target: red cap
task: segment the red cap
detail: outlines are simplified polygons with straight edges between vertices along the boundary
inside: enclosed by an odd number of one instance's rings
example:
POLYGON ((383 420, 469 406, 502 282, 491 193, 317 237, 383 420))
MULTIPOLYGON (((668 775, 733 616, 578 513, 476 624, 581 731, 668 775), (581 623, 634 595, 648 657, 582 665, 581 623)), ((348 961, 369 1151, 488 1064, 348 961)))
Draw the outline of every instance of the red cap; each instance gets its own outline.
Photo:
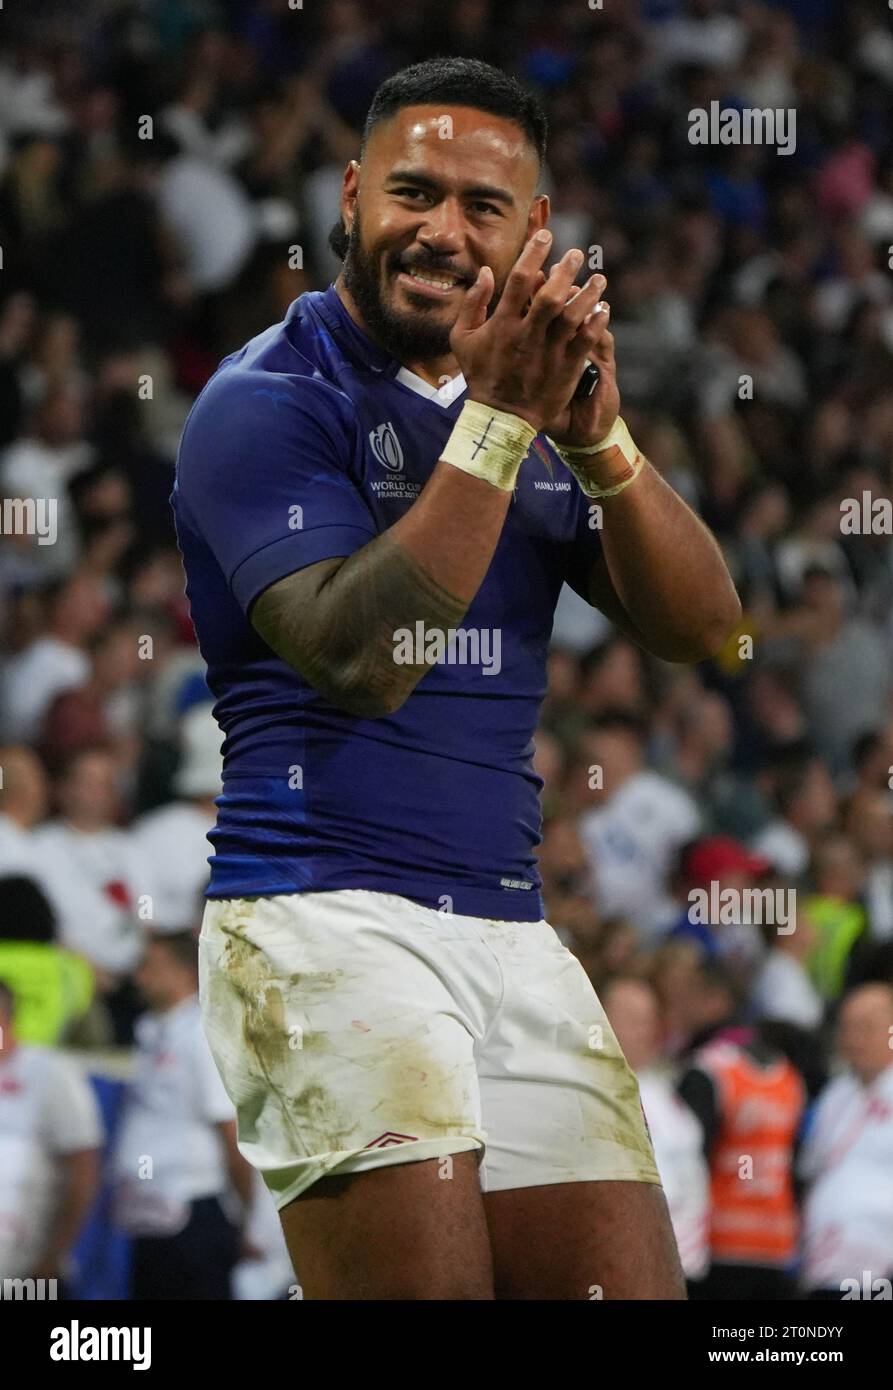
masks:
POLYGON ((684 877, 690 883, 697 886, 703 886, 731 875, 746 875, 757 879, 765 875, 772 869, 771 861, 761 856, 751 853, 744 845, 729 836, 712 836, 699 841, 686 855, 683 866, 684 877))

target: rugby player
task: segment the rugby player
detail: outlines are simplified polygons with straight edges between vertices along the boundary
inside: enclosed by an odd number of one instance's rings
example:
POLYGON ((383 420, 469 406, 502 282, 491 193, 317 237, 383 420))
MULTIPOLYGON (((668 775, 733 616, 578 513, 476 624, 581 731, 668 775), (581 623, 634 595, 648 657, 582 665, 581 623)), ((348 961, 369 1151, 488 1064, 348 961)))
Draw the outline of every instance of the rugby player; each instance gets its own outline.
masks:
POLYGON ((547 135, 540 104, 511 78, 476 60, 438 59, 405 69, 380 86, 343 184, 337 245, 344 269, 327 291, 301 294, 280 322, 225 359, 194 405, 181 442, 173 501, 193 616, 224 741, 225 768, 200 945, 204 1022, 219 1070, 238 1111, 239 1146, 272 1190, 305 1298, 365 1299, 681 1298, 685 1289, 635 1082, 584 971, 545 920, 536 862, 541 784, 530 764, 554 608, 564 581, 658 658, 691 663, 716 652, 741 616, 734 588, 711 534, 639 453, 621 417, 603 275, 576 284, 584 253, 572 250, 549 269, 548 198, 537 192, 547 135), (601 374, 591 395, 577 391, 589 361, 601 374))

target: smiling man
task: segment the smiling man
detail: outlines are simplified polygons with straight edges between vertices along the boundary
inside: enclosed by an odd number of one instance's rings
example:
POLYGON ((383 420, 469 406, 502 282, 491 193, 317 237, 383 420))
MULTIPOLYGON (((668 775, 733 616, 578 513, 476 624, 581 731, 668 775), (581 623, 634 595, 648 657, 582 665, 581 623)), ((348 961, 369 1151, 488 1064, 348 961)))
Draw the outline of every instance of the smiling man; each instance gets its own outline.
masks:
POLYGON ((537 192, 547 134, 539 104, 507 75, 476 61, 440 59, 407 69, 381 85, 368 115, 358 162, 348 164, 335 240, 345 265, 334 286, 296 299, 284 319, 225 360, 196 403, 183 434, 173 501, 194 619, 225 740, 224 778, 201 941, 203 1007, 209 1040, 239 1117, 239 1145, 272 1190, 306 1298, 658 1298, 683 1296, 683 1282, 634 1079, 583 970, 545 921, 537 864, 540 782, 530 764, 555 602, 565 580, 648 650, 673 661, 697 660, 718 649, 740 614, 733 587, 711 535, 640 455, 621 419, 602 275, 574 285, 584 254, 572 251, 549 270, 548 198, 537 192), (577 392, 588 361, 601 371, 594 393, 577 392))

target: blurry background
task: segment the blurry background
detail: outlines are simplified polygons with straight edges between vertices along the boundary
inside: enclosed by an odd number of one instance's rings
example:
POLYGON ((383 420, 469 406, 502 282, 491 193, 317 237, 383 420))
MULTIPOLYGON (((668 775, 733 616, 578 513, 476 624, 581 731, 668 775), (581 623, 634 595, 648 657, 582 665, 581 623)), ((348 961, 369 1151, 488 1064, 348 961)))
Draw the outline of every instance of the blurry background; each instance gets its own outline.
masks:
POLYGON ((442 53, 490 60, 538 89, 549 113, 548 191, 557 255, 579 245, 607 275, 625 418, 643 451, 718 534, 745 606, 741 631, 716 660, 690 671, 649 660, 566 590, 557 615, 536 763, 545 781, 542 865, 549 918, 589 971, 638 1073, 693 1291, 734 1298, 817 1290, 836 1297, 849 1277, 878 1298, 893 1270, 893 646, 891 530, 849 535, 841 523, 843 499, 891 499, 893 428, 893 15, 879 0, 518 0, 456 0, 398 8, 385 0, 91 0, 44 0, 0 14, 0 497, 58 499, 56 543, 17 533, 7 509, 0 539, 0 961, 0 1025, 0 1274, 54 1273, 83 1296, 126 1296, 136 1247, 143 1297, 163 1283, 187 1296, 227 1297, 231 1285, 203 1286, 194 1264, 235 1266, 240 1297, 281 1297, 294 1282, 260 1191, 247 1221, 233 1193, 248 1193, 215 1079, 175 1065, 198 1048, 189 937, 198 925, 221 761, 167 501, 180 429, 192 401, 222 357, 338 273, 325 239, 338 214, 339 185, 376 85, 402 65, 442 53), (711 104, 796 110, 796 149, 689 143, 689 111, 711 104), (796 931, 754 927, 738 911, 691 913, 692 889, 794 890, 796 931), (165 1199, 146 1212, 127 1184, 153 1116, 172 1139, 155 1175, 165 1199))

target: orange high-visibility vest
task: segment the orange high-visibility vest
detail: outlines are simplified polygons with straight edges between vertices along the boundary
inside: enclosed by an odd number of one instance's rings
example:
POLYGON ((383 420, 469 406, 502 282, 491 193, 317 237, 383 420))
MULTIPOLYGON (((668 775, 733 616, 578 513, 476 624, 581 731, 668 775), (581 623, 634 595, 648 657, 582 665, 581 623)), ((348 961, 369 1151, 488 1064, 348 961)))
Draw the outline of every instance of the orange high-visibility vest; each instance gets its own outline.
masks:
POLYGON ((714 1260, 785 1267, 796 1254, 798 1227, 792 1180, 792 1151, 805 1101, 804 1086, 795 1068, 783 1057, 763 1067, 738 1045, 719 1040, 700 1050, 695 1064, 713 1078, 717 1092, 720 1120, 711 1158, 711 1249, 714 1260))

